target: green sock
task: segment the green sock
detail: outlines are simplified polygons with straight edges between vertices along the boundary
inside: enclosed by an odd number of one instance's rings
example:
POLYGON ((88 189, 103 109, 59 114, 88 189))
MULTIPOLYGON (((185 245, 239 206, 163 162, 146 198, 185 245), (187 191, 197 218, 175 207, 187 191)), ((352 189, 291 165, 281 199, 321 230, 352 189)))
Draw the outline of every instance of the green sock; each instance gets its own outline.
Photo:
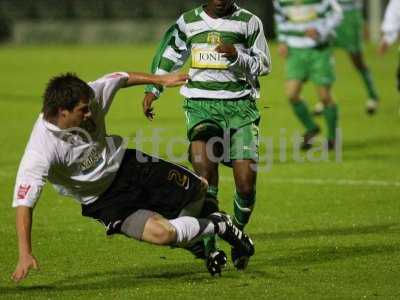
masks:
POLYGON ((234 197, 234 222, 236 226, 240 229, 243 229, 248 222, 254 207, 255 201, 256 199, 254 194, 251 198, 247 199, 242 198, 237 192, 235 192, 234 197))
POLYGON ((210 196, 216 199, 217 199, 218 193, 218 187, 216 186, 209 185, 208 189, 207 190, 207 196, 210 196))
POLYGON ((310 114, 306 104, 302 101, 299 101, 295 102, 291 102, 293 110, 295 114, 300 121, 305 127, 307 131, 308 132, 313 130, 318 127, 317 126, 315 122, 313 120, 310 114))
MULTIPOLYGON (((218 187, 214 186, 209 186, 206 195, 205 203, 201 217, 206 217, 210 214, 216 211, 218 211, 218 202, 217 198, 218 194, 218 187)), ((203 240, 205 248, 206 256, 207 256, 212 252, 216 251, 217 249, 217 240, 215 235, 214 235, 207 237, 203 238, 203 240)))
POLYGON ((334 140, 336 137, 336 132, 338 116, 338 108, 336 104, 331 104, 333 105, 326 106, 324 107, 323 114, 324 114, 328 129, 328 133, 327 136, 328 140, 334 140))
POLYGON ((368 96, 368 97, 372 100, 378 101, 378 95, 373 82, 372 76, 369 70, 370 69, 360 70, 359 72, 363 80, 365 86, 367 90, 368 96))

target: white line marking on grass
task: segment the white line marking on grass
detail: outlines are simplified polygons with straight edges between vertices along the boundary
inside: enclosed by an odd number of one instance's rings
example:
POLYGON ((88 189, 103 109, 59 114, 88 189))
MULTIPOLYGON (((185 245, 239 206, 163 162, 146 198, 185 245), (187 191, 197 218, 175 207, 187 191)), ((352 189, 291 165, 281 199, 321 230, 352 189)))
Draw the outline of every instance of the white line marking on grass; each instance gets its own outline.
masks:
MULTIPOLYGON (((387 187, 400 187, 400 181, 371 180, 363 180, 341 179, 315 179, 293 178, 271 178, 266 180, 268 183, 279 184, 286 184, 290 183, 294 184, 313 185, 327 185, 348 186, 364 186, 387 187)), ((233 182, 233 177, 222 176, 220 181, 226 181, 233 182)))

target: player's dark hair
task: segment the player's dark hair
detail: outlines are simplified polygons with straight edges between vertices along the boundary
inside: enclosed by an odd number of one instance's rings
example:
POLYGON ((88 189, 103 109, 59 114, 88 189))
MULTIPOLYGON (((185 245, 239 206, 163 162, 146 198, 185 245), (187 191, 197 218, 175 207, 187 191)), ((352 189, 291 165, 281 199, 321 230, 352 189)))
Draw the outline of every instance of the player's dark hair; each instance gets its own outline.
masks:
POLYGON ((91 100, 94 96, 94 92, 84 81, 77 77, 77 75, 72 73, 65 73, 51 78, 46 87, 43 97, 43 106, 42 110, 45 119, 51 118, 56 116, 60 108, 72 111, 77 104, 82 100, 91 100))

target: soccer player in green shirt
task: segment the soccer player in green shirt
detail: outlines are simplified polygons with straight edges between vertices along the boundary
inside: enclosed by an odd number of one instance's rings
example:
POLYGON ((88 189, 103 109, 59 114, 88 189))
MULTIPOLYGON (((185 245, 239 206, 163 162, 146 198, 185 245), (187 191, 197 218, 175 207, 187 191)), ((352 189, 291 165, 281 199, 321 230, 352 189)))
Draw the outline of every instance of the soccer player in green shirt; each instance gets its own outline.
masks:
MULTIPOLYGON (((362 0, 337 0, 341 6, 343 11, 343 19, 339 26, 336 29, 336 37, 334 43, 336 47, 344 49, 348 54, 354 66, 360 75, 361 77, 369 99, 366 102, 366 112, 371 115, 375 113, 378 109, 379 97, 374 84, 372 76, 364 60, 362 47, 363 45, 363 30, 364 26, 362 8, 362 0)), ((321 105, 317 104, 316 109, 316 113, 321 111, 321 105)))
MULTIPOLYGON (((168 73, 181 68, 191 54, 191 65, 188 82, 180 91, 185 98, 183 107, 186 116, 187 136, 190 143, 189 158, 196 173, 207 179, 209 186, 202 215, 206 215, 218 209, 217 195, 218 191, 218 167, 221 160, 215 160, 223 152, 223 162, 232 165, 236 189, 234 195, 234 223, 242 229, 248 222, 254 206, 256 197, 256 166, 258 158, 258 127, 260 116, 255 101, 259 96, 260 85, 257 77, 270 73, 270 56, 261 21, 257 16, 237 6, 233 0, 209 0, 206 4, 184 13, 166 33, 158 49, 152 64, 152 72, 159 74, 168 73), (213 143, 209 143, 217 137, 224 139, 224 149, 213 143)), ((150 120, 153 116, 152 104, 163 90, 159 87, 153 85, 147 87, 143 105, 144 113, 150 120)), ((243 269, 247 266, 248 258, 232 248, 232 259, 236 268, 243 269)), ((215 255, 215 241, 206 241, 206 256, 215 255)), ((219 266, 207 266, 212 274, 218 271, 219 266)))
POLYGON ((324 106, 323 111, 327 124, 328 130, 327 137, 329 150, 335 148, 337 122, 338 118, 338 108, 331 95, 331 86, 335 80, 334 63, 330 41, 334 33, 335 27, 339 24, 342 17, 342 12, 338 3, 334 0, 275 0, 274 2, 279 44, 279 52, 281 56, 286 57, 286 92, 295 114, 306 130, 301 149, 306 150, 312 147, 313 138, 320 132, 320 128, 312 118, 306 103, 301 97, 301 91, 304 83, 309 80, 316 85, 319 98, 324 106))

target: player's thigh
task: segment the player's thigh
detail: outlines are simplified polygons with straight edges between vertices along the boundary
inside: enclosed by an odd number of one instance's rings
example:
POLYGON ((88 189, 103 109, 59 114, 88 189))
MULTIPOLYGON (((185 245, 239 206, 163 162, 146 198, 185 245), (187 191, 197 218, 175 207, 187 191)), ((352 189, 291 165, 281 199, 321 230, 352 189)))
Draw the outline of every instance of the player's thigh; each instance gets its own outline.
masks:
POLYGON ((258 161, 259 153, 259 119, 253 122, 235 130, 231 136, 230 147, 230 160, 249 160, 258 161))
POLYGON ((314 50, 312 58, 312 61, 310 65, 311 72, 310 79, 315 85, 320 86, 329 86, 333 84, 336 78, 335 75, 335 62, 334 58, 332 54, 332 49, 329 47, 322 49, 318 50, 314 50))
POLYGON ((183 107, 185 114, 186 119, 187 135, 189 141, 200 140, 204 140, 210 137, 210 135, 221 134, 221 132, 225 126, 223 112, 219 112, 222 108, 221 104, 211 100, 201 100, 185 99, 183 107))
POLYGON ((344 13, 344 18, 341 24, 337 27, 336 32, 336 36, 334 45, 345 50, 350 53, 362 52, 363 27, 363 19, 359 11, 348 11, 344 13))
POLYGON ((190 143, 189 152, 190 161, 195 169, 196 173, 203 177, 207 178, 207 176, 203 175, 204 170, 214 170, 216 165, 218 165, 220 158, 219 158, 221 150, 224 146, 216 143, 209 143, 209 141, 197 140, 190 143))
POLYGON ((158 158, 157 161, 152 161, 143 166, 141 173, 140 184, 144 191, 145 199, 143 199, 143 208, 154 211, 167 218, 176 218, 179 214, 181 210, 191 202, 197 201, 199 197, 203 196, 207 185, 206 181, 187 168, 158 158))
POLYGON ((308 55, 308 49, 299 49, 289 48, 289 50, 286 62, 286 81, 298 81, 303 82, 307 80, 309 76, 308 55))

